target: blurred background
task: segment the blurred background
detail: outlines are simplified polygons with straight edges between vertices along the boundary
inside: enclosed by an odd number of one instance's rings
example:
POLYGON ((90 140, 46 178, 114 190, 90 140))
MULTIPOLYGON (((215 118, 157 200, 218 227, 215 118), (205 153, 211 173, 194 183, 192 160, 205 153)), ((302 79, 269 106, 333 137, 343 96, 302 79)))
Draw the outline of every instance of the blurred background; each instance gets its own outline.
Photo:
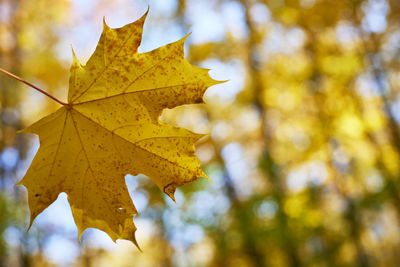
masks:
POLYGON ((197 154, 212 182, 202 179, 176 190, 176 205, 162 193, 148 177, 126 175, 126 182, 140 216, 135 219, 138 240, 142 253, 130 242, 120 240, 116 244, 103 232, 93 229, 86 230, 80 244, 65 193, 36 219, 30 231, 26 232, 29 219, 26 188, 14 186, 24 175, 38 147, 37 136, 15 132, 57 109, 59 105, 32 89, 4 75, 0 75, 0 266, 295 266, 399 266, 400 256, 400 0, 225 0, 202 1, 190 0, 114 0, 87 1, 71 0, 0 0, 0 66, 20 76, 61 99, 66 100, 72 46, 83 64, 95 49, 101 32, 103 15, 110 27, 120 27, 139 18, 150 4, 150 12, 145 25, 141 52, 149 51, 192 32, 185 45, 186 58, 193 64, 211 69, 210 74, 213 78, 230 82, 211 87, 205 94, 205 105, 184 106, 163 112, 161 120, 210 136, 197 143, 197 154))

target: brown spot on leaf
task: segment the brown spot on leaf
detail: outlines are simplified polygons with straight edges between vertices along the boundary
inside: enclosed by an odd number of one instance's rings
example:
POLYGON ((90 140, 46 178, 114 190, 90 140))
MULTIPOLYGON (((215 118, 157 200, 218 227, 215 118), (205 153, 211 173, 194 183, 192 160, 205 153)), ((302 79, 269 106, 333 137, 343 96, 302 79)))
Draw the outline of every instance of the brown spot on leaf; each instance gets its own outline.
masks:
POLYGON ((198 98, 193 102, 197 104, 203 103, 203 99, 200 97, 201 98, 198 98))

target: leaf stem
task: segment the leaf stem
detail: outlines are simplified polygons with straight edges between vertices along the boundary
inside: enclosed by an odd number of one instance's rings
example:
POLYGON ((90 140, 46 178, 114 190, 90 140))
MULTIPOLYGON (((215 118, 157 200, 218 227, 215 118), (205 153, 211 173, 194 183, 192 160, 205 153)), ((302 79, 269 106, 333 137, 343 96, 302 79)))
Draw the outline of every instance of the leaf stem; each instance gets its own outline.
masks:
POLYGON ((62 105, 66 106, 69 104, 62 101, 51 95, 45 91, 30 83, 15 75, 5 70, 0 67, 0 72, 1 72, 21 82, 22 82, 36 90, 52 99, 62 105))

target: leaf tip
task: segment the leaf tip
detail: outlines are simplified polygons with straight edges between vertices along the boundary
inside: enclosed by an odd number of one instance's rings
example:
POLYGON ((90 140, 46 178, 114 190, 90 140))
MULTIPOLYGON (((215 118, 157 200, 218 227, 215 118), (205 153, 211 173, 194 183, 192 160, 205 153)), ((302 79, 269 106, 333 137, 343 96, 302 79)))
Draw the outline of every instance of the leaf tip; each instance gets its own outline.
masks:
POLYGON ((106 28, 107 30, 109 27, 106 22, 106 19, 104 15, 103 17, 103 32, 106 28))
POLYGON ((76 56, 75 52, 71 44, 72 59, 73 57, 72 67, 77 67, 81 65, 77 57, 76 56))
POLYGON ((138 248, 140 252, 143 252, 138 243, 136 239, 135 233, 133 233, 133 237, 130 239, 129 240, 138 248))
POLYGON ((202 138, 207 137, 210 135, 206 133, 204 134, 196 134, 199 136, 198 140, 200 140, 202 138))
POLYGON ((84 229, 81 229, 78 225, 78 240, 81 244, 82 236, 82 235, 84 231, 84 229))
POLYGON ((220 81, 221 80, 216 80, 212 78, 211 77, 209 73, 209 71, 212 69, 205 68, 205 69, 212 80, 213 85, 225 83, 230 81, 229 79, 220 81))
POLYGON ((18 134, 25 133, 29 132, 27 130, 27 128, 23 128, 25 129, 18 130, 17 133, 18 134))
POLYGON ((140 27, 143 27, 145 20, 146 19, 149 12, 150 6, 149 4, 146 11, 137 21, 133 22, 142 26, 140 27))
POLYGON ((184 39, 186 39, 193 33, 191 32, 187 33, 183 38, 184 39))
POLYGON ((188 37, 193 33, 191 32, 190 32, 187 34, 178 41, 184 43, 188 37))
POLYGON ((225 83, 231 81, 229 80, 224 80, 222 81, 214 80, 215 82, 215 84, 220 84, 225 83))
POLYGON ((34 221, 38 214, 34 212, 32 212, 30 218, 29 227, 28 225, 27 232, 29 232, 29 230, 30 230, 32 226, 34 221))
POLYGON ((167 194, 174 203, 176 204, 176 200, 174 195, 175 191, 175 189, 173 193, 167 193, 167 194))
POLYGON ((173 182, 169 184, 165 186, 164 185, 163 192, 166 194, 175 202, 173 203, 176 203, 175 196, 174 198, 174 194, 176 190, 177 184, 173 182))
POLYGON ((202 171, 201 177, 205 178, 206 179, 211 183, 213 183, 211 179, 203 172, 202 171))
POLYGON ((216 85, 228 82, 231 80, 224 80, 222 81, 216 80, 212 78, 210 79, 212 79, 210 87, 211 86, 216 85))
POLYGON ((33 219, 32 221, 31 219, 28 227, 26 231, 26 233, 28 233, 33 223, 33 219))

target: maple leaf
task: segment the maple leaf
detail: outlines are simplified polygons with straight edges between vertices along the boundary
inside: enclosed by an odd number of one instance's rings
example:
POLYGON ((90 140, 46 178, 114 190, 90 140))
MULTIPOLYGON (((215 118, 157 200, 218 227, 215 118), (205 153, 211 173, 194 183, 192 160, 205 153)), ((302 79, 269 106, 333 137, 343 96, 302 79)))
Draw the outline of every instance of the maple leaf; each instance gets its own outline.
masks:
POLYGON ((107 233, 113 240, 120 239, 130 240, 136 244, 133 218, 137 213, 125 183, 125 175, 145 174, 153 180, 161 190, 173 199, 177 187, 206 176, 201 169, 199 161, 195 155, 194 143, 203 136, 184 129, 170 126, 157 120, 163 109, 191 103, 201 103, 203 94, 209 86, 220 83, 210 78, 207 70, 189 64, 184 58, 183 48, 185 37, 175 42, 146 53, 137 52, 140 43, 147 11, 140 19, 121 28, 111 29, 104 23, 103 31, 96 49, 85 66, 80 65, 73 51, 73 61, 70 71, 68 102, 54 113, 45 117, 22 131, 39 135, 40 147, 25 176, 18 184, 24 185, 28 190, 28 200, 31 213, 30 228, 35 217, 56 200, 59 194, 64 191, 67 195, 80 238, 86 228, 98 228, 107 233))

